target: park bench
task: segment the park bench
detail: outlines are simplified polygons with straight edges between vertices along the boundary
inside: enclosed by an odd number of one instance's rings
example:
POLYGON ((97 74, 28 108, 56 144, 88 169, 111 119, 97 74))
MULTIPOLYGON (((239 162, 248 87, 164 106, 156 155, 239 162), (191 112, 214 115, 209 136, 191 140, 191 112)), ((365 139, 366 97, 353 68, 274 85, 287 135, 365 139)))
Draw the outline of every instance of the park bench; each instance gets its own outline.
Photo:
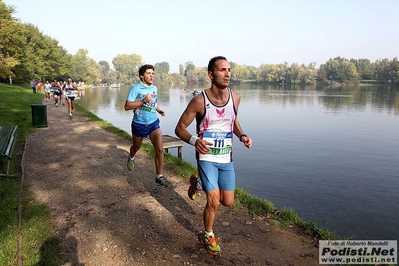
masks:
MULTIPOLYGON (((169 148, 178 148, 178 158, 182 159, 182 148, 185 142, 180 139, 179 138, 168 135, 162 135, 163 143, 163 147, 167 153, 169 148)), ((143 142, 147 144, 151 144, 151 142, 149 138, 144 138, 143 142)))
POLYGON ((0 125, 0 156, 8 159, 7 170, 6 168, 6 173, 5 175, 9 176, 9 171, 10 163, 12 155, 16 141, 18 132, 18 127, 19 126, 15 125, 13 126, 9 126, 1 127, 0 125))

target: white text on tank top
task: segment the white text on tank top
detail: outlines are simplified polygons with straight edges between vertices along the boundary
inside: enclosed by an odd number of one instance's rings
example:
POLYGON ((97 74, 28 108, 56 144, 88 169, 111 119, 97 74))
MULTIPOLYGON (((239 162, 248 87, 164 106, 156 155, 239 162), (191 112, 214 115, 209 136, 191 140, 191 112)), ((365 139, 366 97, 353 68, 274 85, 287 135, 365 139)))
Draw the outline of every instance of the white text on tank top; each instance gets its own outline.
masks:
POLYGON ((230 89, 229 90, 229 100, 224 106, 218 107, 212 104, 207 97, 205 92, 203 91, 205 103, 205 115, 199 126, 199 134, 202 139, 212 143, 210 147, 210 152, 206 154, 199 154, 199 160, 202 160, 219 163, 227 163, 231 162, 233 131, 235 116, 233 101, 230 89))

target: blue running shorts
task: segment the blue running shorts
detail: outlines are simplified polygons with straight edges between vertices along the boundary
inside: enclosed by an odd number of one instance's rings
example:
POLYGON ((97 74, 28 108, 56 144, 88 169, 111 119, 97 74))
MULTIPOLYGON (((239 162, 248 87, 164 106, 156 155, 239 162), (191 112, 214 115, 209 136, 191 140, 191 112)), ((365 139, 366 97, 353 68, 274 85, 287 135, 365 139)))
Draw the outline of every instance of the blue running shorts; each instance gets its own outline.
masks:
POLYGON ((156 121, 148 125, 136 123, 132 121, 131 128, 132 134, 137 137, 148 137, 149 134, 159 128, 160 128, 159 118, 156 121))
POLYGON ((217 163, 206 161, 199 160, 197 163, 200 178, 202 183, 203 189, 206 192, 208 192, 218 188, 222 190, 231 191, 235 191, 235 180, 236 180, 233 162, 225 163, 217 163))

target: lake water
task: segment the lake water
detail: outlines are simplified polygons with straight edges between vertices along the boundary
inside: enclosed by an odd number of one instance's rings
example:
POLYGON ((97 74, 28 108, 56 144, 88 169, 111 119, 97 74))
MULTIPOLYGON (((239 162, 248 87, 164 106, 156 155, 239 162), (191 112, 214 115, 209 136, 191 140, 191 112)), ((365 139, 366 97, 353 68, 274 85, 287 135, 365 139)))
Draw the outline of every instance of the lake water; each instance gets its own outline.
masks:
MULTIPOLYGON (((245 133, 253 139, 253 148, 247 149, 235 138, 233 159, 235 163, 237 179, 237 185, 255 196, 272 201, 277 208, 289 207, 294 209, 304 221, 315 220, 320 227, 326 228, 342 237, 360 240, 399 240, 399 90, 386 87, 351 87, 335 88, 321 87, 289 88, 261 85, 234 85, 231 87, 241 94, 241 103, 238 116, 245 133)), ((86 89, 78 102, 101 118, 130 133, 130 124, 132 113, 124 110, 124 105, 129 86, 123 86, 119 89, 86 89)), ((181 88, 159 86, 159 106, 166 111, 166 117, 160 117, 162 133, 173 135, 176 123, 186 106, 193 96, 191 93, 183 93, 181 88)), ((194 148, 186 144, 183 149, 183 159, 195 165, 194 148)), ((203 87, 188 87, 189 91, 205 89, 203 87)), ((194 123, 189 128, 191 134, 195 134, 194 123)))

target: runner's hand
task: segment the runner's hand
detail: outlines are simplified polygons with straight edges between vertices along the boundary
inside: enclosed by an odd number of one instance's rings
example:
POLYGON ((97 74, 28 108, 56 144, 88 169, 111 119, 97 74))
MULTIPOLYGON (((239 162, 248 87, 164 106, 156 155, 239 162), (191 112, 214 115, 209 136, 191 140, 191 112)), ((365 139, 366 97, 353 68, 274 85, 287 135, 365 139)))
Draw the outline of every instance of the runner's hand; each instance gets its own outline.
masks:
POLYGON ((149 103, 152 99, 151 95, 150 94, 146 94, 146 95, 143 100, 145 103, 149 103))
POLYGON ((209 146, 212 146, 213 144, 204 140, 200 139, 197 139, 195 146, 196 146, 196 149, 199 153, 204 154, 205 154, 209 153, 210 150, 209 146))

